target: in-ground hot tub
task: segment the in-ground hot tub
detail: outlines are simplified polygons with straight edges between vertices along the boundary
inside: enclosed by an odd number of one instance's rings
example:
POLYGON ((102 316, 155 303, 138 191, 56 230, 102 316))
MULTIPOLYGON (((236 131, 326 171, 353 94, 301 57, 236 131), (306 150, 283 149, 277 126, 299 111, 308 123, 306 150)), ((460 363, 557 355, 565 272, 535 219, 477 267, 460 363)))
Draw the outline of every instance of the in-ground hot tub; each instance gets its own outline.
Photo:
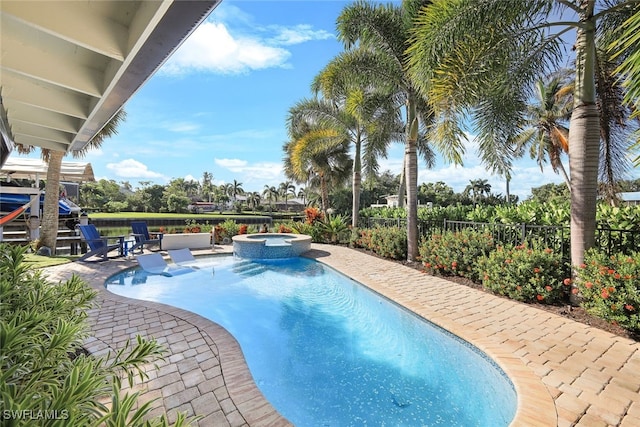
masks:
POLYGON ((238 235, 232 237, 234 255, 242 258, 255 259, 271 259, 297 257, 303 253, 310 250, 311 240, 311 236, 307 235, 276 233, 262 233, 258 234, 238 235))

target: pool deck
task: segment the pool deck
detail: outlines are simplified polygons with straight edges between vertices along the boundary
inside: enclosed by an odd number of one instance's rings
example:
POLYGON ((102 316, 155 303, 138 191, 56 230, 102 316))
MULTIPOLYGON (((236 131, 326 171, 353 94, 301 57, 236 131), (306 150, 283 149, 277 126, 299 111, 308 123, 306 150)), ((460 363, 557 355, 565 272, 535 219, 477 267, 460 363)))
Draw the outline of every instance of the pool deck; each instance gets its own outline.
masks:
MULTIPOLYGON (((461 285, 344 247, 313 244, 307 255, 334 268, 477 346, 495 360, 515 383, 520 407, 512 426, 640 426, 640 343, 528 306, 461 285)), ((133 300, 112 294, 103 288, 104 281, 112 274, 136 265, 135 261, 118 258, 106 262, 66 264, 46 269, 45 273, 54 281, 65 280, 73 274, 79 275, 98 291, 98 307, 89 311, 92 334, 85 344, 88 351, 98 354, 119 349, 138 334, 155 338, 168 349, 165 360, 147 368, 149 379, 133 386, 134 391, 141 391, 141 401, 154 399, 152 415, 167 413, 170 421, 175 420, 177 411, 201 417, 193 426, 286 426, 291 424, 276 412, 256 388, 236 340, 221 327, 195 314, 162 304, 133 300)), ((194 251, 195 255, 231 252, 231 245, 210 250, 194 251)))

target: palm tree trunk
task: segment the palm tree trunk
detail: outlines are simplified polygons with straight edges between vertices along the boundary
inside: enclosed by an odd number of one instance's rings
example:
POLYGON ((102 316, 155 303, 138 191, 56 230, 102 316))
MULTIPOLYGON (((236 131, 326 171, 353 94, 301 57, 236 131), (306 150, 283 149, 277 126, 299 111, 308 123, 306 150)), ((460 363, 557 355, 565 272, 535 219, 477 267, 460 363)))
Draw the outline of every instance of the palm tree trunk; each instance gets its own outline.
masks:
POLYGON ((406 174, 407 158, 406 153, 403 159, 403 164, 401 172, 399 188, 398 189, 398 207, 402 209, 405 205, 406 185, 406 174))
POLYGON ((417 154, 418 120, 416 112, 416 104, 410 93, 407 109, 407 114, 409 130, 405 148, 407 188, 407 261, 415 261, 418 257, 418 241, 417 208, 417 173, 418 175, 417 154))
POLYGON ((354 229, 357 227, 359 211, 360 201, 361 179, 361 142, 359 139, 355 144, 355 149, 353 169, 352 196, 352 228, 354 229))
MULTIPOLYGON (((571 182, 571 261, 573 268, 573 275, 576 276, 576 269, 583 264, 585 251, 595 245, 597 185, 599 162, 599 120, 595 92, 595 24, 593 16, 594 0, 584 1, 581 20, 585 27, 578 31, 576 46, 576 82, 574 107, 570 122, 569 143, 570 174, 571 182)), ((571 297, 572 304, 578 304, 577 285, 574 281, 571 297)))
POLYGON ((58 231, 59 209, 59 195, 60 173, 62 160, 64 156, 64 152, 51 150, 49 153, 43 212, 43 216, 41 224, 40 240, 38 246, 41 247, 45 246, 51 249, 53 255, 55 253, 56 243, 58 231))
POLYGON ((327 215, 327 211, 329 206, 328 195, 328 189, 324 175, 323 173, 320 177, 321 194, 321 198, 322 210, 326 218, 327 215))

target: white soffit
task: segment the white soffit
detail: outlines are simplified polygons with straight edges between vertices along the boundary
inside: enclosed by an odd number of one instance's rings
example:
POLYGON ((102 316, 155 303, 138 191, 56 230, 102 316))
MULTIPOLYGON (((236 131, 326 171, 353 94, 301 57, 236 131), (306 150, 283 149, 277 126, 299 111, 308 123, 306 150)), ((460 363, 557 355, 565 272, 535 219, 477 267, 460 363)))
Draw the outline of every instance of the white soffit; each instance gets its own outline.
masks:
MULTIPOLYGON (((3 131, 1 137, 19 144, 68 152, 82 149, 88 142, 210 13, 222 0, 200 0, 188 1, 156 0, 152 1, 100 0, 71 1, 49 0, 44 1, 2 0, 0 4, 0 109, 7 114, 0 114, 3 131)), ((8 155, 6 144, 1 144, 3 161, 8 155)))

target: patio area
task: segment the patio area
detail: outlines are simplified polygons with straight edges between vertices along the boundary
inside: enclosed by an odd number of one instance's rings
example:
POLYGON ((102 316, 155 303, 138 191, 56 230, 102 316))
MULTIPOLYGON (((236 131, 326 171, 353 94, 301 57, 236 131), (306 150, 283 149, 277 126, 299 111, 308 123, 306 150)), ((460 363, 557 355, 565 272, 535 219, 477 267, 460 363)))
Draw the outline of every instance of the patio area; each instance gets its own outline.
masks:
MULTIPOLYGON (((541 310, 476 290, 344 247, 314 244, 306 255, 330 266, 477 346, 494 359, 511 378, 518 393, 519 409, 513 426, 640 426, 640 344, 541 310)), ((46 274, 53 280, 65 280, 73 274, 81 275, 99 294, 97 301, 101 306, 90 311, 92 335, 85 347, 93 353, 102 354, 110 349, 119 349, 137 334, 155 338, 167 348, 166 360, 148 368, 149 380, 133 387, 142 391, 143 400, 157 399, 152 414, 168 413, 170 421, 178 411, 202 417, 194 426, 290 426, 264 398, 253 382, 237 342, 221 327, 197 315, 162 304, 127 299, 107 292, 103 286, 107 276, 136 265, 135 261, 119 258, 101 263, 73 263, 47 269, 46 274)), ((216 254, 231 252, 231 246, 215 249, 216 254)), ((211 254, 212 250, 201 250, 194 254, 211 254)))

